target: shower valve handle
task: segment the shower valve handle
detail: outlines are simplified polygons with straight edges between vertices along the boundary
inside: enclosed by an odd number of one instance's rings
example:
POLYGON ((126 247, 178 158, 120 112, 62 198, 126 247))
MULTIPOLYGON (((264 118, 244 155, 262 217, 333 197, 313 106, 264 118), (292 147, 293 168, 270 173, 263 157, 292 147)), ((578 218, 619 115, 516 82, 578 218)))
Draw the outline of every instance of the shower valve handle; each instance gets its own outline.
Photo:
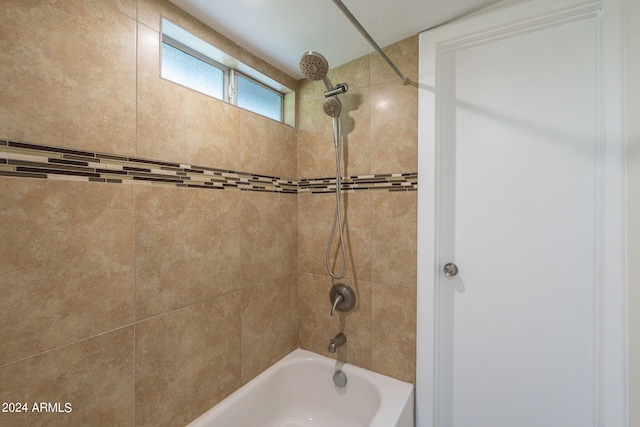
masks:
POLYGON ((334 315, 337 305, 343 301, 344 299, 343 295, 342 295, 339 294, 335 296, 335 300, 334 300, 330 314, 332 316, 334 315))
POLYGON ((351 287, 343 283, 333 285, 331 289, 330 294, 330 299, 332 306, 331 312, 331 316, 333 316, 336 310, 343 312, 347 312, 351 311, 354 307, 356 303, 356 298, 355 293, 351 287))

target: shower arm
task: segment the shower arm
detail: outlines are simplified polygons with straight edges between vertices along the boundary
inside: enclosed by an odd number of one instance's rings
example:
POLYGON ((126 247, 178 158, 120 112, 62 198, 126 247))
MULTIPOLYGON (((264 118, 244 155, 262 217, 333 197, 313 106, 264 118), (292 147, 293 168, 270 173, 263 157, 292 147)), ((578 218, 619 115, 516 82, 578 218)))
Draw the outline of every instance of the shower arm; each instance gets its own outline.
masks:
POLYGON ((333 0, 334 3, 343 13, 359 31, 362 35, 370 44, 383 58, 388 64, 403 81, 404 85, 410 84, 410 80, 406 77, 400 71, 391 60, 384 52, 368 33, 344 4, 341 0, 333 0))

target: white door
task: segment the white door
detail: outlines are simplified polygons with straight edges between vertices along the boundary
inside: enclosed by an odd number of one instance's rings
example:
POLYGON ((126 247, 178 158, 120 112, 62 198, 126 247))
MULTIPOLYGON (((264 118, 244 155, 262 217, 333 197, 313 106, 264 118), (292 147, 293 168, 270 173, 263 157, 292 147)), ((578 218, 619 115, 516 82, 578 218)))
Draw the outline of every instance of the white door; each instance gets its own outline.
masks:
POLYGON ((483 18, 455 25, 435 35, 428 35, 433 75, 427 77, 434 86, 423 86, 433 118, 433 178, 433 292, 431 296, 419 291, 419 299, 432 298, 434 335, 430 338, 433 354, 433 424, 442 427, 582 427, 606 425, 603 400, 604 350, 604 217, 606 150, 603 142, 602 41, 603 2, 533 1, 494 12, 502 15, 502 21, 483 18), (452 262, 460 269, 455 277, 446 277, 443 266, 452 262))

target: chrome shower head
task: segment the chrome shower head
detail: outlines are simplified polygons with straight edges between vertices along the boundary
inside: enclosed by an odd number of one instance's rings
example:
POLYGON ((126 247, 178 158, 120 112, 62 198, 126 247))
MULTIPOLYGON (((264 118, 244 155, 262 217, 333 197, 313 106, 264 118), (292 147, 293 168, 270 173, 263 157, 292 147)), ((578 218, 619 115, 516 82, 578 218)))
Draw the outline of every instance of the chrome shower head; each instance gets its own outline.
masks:
POLYGON ((327 76, 329 69, 328 62, 324 56, 314 51, 309 51, 302 55, 299 62, 299 67, 301 72, 307 79, 315 81, 322 80, 328 90, 334 90, 333 86, 327 76))
POLYGON ((329 69, 328 62, 325 57, 318 53, 313 51, 308 51, 301 56, 299 63, 299 67, 304 76, 308 79, 315 81, 322 80, 327 88, 325 95, 326 99, 323 105, 323 109, 326 114, 334 118, 339 116, 342 108, 342 104, 336 95, 347 92, 348 87, 346 83, 342 83, 334 87, 331 83, 327 76, 329 69))
POLYGON ((315 81, 320 80, 326 77, 329 69, 328 62, 321 54, 313 51, 309 51, 302 55, 299 62, 299 66, 300 70, 307 79, 315 81))
POLYGON ((326 114, 334 118, 339 116, 341 112, 342 105, 339 99, 335 96, 331 96, 327 98, 323 104, 323 109, 326 114))

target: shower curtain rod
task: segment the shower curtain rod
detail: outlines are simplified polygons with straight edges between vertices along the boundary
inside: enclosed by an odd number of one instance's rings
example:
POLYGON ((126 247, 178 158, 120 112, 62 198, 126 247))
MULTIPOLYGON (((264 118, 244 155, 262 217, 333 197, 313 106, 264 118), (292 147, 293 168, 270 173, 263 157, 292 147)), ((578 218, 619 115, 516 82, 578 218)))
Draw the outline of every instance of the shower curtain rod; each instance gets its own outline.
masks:
POLYGON ((343 13, 359 31, 363 36, 370 44, 383 58, 388 64, 396 73, 403 81, 404 85, 408 85, 411 81, 403 75, 391 60, 384 52, 368 33, 344 4, 341 0, 333 0, 334 3, 343 13))

